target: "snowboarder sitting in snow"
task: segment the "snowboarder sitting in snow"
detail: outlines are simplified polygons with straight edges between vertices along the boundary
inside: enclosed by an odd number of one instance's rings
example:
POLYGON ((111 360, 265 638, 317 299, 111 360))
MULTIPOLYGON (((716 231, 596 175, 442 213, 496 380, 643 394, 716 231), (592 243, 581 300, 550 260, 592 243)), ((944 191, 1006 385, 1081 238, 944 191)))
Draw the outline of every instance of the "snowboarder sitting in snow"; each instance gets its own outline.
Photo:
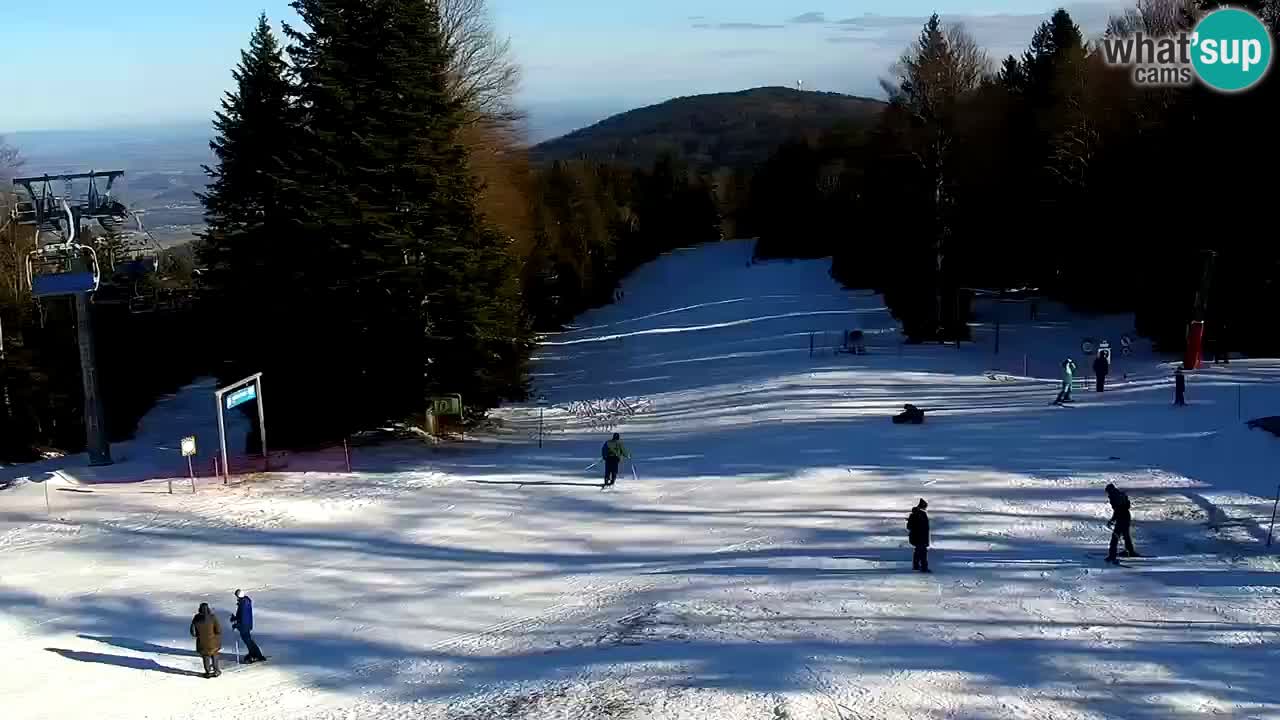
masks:
POLYGON ((605 476, 604 487, 615 485, 622 458, 630 459, 629 453, 623 444, 619 434, 615 433, 610 440, 606 442, 602 448, 602 456, 605 466, 605 476))
POLYGON ((1120 490, 1113 484, 1108 484, 1105 489, 1108 498, 1113 511, 1113 515, 1106 525, 1113 529, 1108 554, 1106 561, 1113 564, 1119 564, 1117 553, 1118 541, 1123 538, 1126 548, 1122 557, 1141 557, 1136 551, 1131 536, 1131 524, 1130 501, 1126 493, 1120 490))
POLYGON ((903 412, 893 417, 893 424, 922 424, 925 418, 924 411, 911 404, 905 404, 903 412))
POLYGON ((254 626, 253 615, 253 607, 251 598, 238 589, 234 593, 237 603, 237 611, 230 619, 233 628, 237 630, 246 647, 246 655, 245 662, 250 663, 267 660, 251 635, 254 626))
POLYGON ((928 566, 928 549, 930 541, 929 519, 926 511, 928 504, 924 499, 920 499, 918 505, 912 509, 907 521, 910 544, 914 547, 913 560, 913 570, 927 573, 931 572, 928 566))
POLYGON ((1175 375, 1175 406, 1186 406, 1185 396, 1186 386, 1186 379, 1182 368, 1177 368, 1175 375))
POLYGON ((1054 404, 1060 404, 1072 402, 1071 394, 1074 380, 1074 374, 1077 366, 1071 358, 1067 358, 1062 364, 1063 370, 1063 375, 1062 386, 1059 394, 1054 404))
POLYGON ((197 613, 193 618, 189 630, 192 637, 196 638, 196 649, 203 662, 205 679, 222 675, 218 665, 218 654, 221 649, 221 629, 217 619, 207 603, 201 603, 197 613))
POLYGON ((1093 364, 1093 368, 1096 378, 1096 391, 1100 393, 1104 392, 1106 379, 1110 369, 1110 359, 1105 351, 1099 351, 1097 356, 1093 364))

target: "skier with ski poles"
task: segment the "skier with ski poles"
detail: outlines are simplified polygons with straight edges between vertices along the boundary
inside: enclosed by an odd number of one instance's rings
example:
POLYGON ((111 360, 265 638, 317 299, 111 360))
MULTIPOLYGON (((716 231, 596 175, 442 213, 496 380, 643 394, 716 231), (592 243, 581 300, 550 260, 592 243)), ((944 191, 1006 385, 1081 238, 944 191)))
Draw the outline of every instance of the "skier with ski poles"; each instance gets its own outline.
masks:
POLYGON ((267 660, 252 636, 254 625, 252 599, 238 588, 234 593, 237 604, 237 611, 231 618, 232 627, 238 631, 246 647, 247 654, 245 660, 246 664, 267 660))
POLYGON ((1123 538, 1125 546, 1123 557, 1141 557, 1135 549, 1131 536, 1131 516, 1130 501, 1126 493, 1120 490, 1113 484, 1109 484, 1104 488, 1114 513, 1107 523, 1107 528, 1113 528, 1108 555, 1105 562, 1118 565, 1119 561, 1117 553, 1119 539, 1123 538))
POLYGON ((631 459, 630 453, 622 442, 620 434, 614 433, 611 439, 602 446, 602 458, 605 464, 605 477, 603 487, 609 487, 615 484, 622 459, 631 459))

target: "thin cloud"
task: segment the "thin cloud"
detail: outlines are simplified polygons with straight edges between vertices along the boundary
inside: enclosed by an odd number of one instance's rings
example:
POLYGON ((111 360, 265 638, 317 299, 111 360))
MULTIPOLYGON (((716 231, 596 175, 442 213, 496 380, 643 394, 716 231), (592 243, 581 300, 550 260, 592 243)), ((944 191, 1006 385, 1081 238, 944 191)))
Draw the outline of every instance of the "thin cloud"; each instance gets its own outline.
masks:
POLYGON ((804 13, 787 21, 792 24, 824 24, 828 22, 824 12, 816 11, 804 13))
POLYGON ((778 54, 775 50, 760 48, 725 48, 727 49, 713 50, 708 53, 711 56, 728 59, 757 57, 778 54))
POLYGON ((731 30, 731 31, 742 30, 748 31, 781 29, 785 27, 784 25, 772 24, 763 24, 744 22, 724 22, 715 24, 707 23, 703 23, 695 24, 694 27, 700 29, 731 30))
MULTIPOLYGON (((1052 15, 1050 11, 1044 13, 976 15, 962 14, 941 15, 940 19, 945 26, 962 24, 994 58, 1026 48, 1037 27, 1052 15)), ((862 44, 878 47, 906 47, 918 37, 928 17, 888 16, 869 14, 840 20, 831 25, 841 34, 826 39, 830 43, 852 45, 862 44)), ((1104 31, 1109 17, 1122 11, 1129 4, 1128 0, 1116 0, 1108 2, 1077 4, 1066 8, 1087 39, 1098 36, 1104 31)))

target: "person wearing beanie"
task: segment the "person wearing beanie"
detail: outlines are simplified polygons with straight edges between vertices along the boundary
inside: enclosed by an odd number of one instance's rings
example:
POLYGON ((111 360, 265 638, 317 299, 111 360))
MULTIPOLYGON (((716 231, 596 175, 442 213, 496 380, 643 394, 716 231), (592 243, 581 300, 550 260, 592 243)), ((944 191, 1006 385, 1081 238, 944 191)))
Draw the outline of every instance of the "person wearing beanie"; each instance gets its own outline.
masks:
POLYGON ((926 510, 928 506, 927 501, 922 498, 916 507, 912 509, 907 521, 910 544, 914 547, 913 560, 913 570, 927 573, 931 572, 928 565, 928 549, 930 542, 929 520, 926 510))
POLYGON ((267 660, 252 636, 254 624, 252 599, 240 589, 236 589, 234 594, 237 602, 237 611, 231 618, 232 627, 237 630, 246 648, 246 655, 245 662, 250 663, 267 660))

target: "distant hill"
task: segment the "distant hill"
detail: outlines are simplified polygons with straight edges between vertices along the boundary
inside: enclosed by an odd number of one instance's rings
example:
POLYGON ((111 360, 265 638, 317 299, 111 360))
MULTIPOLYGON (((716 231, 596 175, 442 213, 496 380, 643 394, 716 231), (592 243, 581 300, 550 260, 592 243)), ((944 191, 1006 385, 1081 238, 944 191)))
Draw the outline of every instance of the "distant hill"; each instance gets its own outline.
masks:
POLYGON ((534 159, 544 162, 585 156, 647 166, 663 152, 672 152, 703 169, 750 166, 765 159, 781 143, 794 138, 816 134, 842 124, 866 122, 885 108, 882 101, 840 94, 802 91, 780 87, 768 87, 738 92, 685 97, 616 115, 591 126, 533 147, 534 159))

